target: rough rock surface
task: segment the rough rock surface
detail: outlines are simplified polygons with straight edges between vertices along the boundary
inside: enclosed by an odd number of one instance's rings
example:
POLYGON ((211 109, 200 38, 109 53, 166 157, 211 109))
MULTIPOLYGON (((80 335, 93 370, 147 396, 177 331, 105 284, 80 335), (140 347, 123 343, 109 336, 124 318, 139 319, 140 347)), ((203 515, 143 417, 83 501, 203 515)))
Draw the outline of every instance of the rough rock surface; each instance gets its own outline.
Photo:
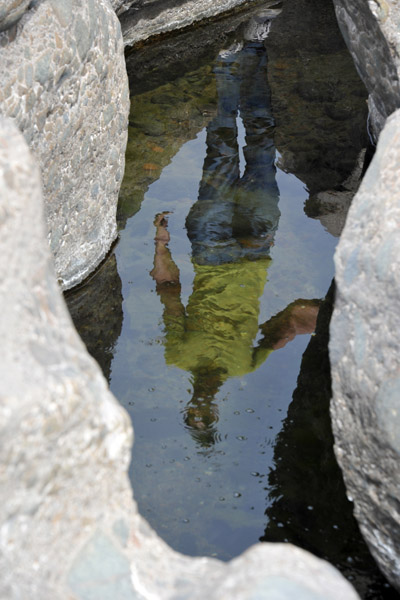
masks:
MULTIPOLYGON (((122 7, 118 0, 113 1, 119 5, 116 12, 121 15, 121 22, 125 46, 132 46, 151 37, 184 28, 202 20, 211 18, 239 7, 248 6, 255 3, 260 3, 259 0, 139 0, 124 0, 122 7)), ((276 0, 271 0, 266 4, 276 4, 276 0)))
POLYGON ((22 16, 28 8, 31 0, 2 0, 2 4, 0 7, 0 31, 3 31, 14 25, 22 16))
POLYGON ((79 282, 93 270, 105 256, 116 235, 116 208, 119 189, 123 174, 129 104, 129 96, 120 25, 107 0, 89 0, 83 3, 78 0, 38 0, 22 17, 16 26, 0 34, 0 64, 5 65, 0 74, 0 113, 14 119, 39 162, 44 189, 49 240, 55 259, 56 272, 64 288, 68 288, 79 282))
POLYGON ((0 486, 1 508, 1 598, 66 598, 56 592, 60 570, 56 563, 62 556, 67 566, 72 561, 72 548, 78 548, 85 543, 88 531, 96 527, 107 508, 108 501, 101 508, 95 496, 108 494, 111 507, 119 493, 126 496, 125 486, 113 476, 129 462, 131 435, 128 420, 108 391, 105 381, 73 328, 55 279, 42 216, 42 200, 39 173, 22 137, 10 123, 1 118, 0 157, 0 219, 2 247, 0 266, 1 335, 3 344, 0 395, 1 482, 0 486), (97 462, 94 477, 93 463, 97 462))
POLYGON ((387 117, 395 110, 400 107, 400 84, 399 80, 400 62, 399 52, 400 46, 400 33, 398 25, 400 21, 400 7, 396 0, 333 0, 339 24, 344 38, 350 50, 359 73, 369 92, 369 104, 372 130, 377 139, 387 117))
POLYGON ((376 154, 353 201, 335 258, 336 268, 337 296, 331 327, 330 353, 333 381, 332 415, 336 454, 343 471, 348 494, 354 501, 355 513, 363 533, 378 564, 392 584, 400 590, 400 506, 398 501, 400 484, 400 370, 399 347, 400 313, 400 271, 399 267, 400 245, 399 227, 400 219, 400 175, 398 167, 400 159, 400 111, 396 111, 388 120, 380 136, 376 154))
POLYGON ((142 598, 177 599, 230 598, 234 599, 267 598, 310 600, 357 599, 356 593, 332 566, 289 544, 258 545, 230 563, 222 563, 214 559, 185 557, 171 550, 149 527, 136 511, 126 473, 130 454, 131 430, 128 418, 109 391, 97 365, 89 356, 73 327, 55 279, 42 217, 42 203, 39 173, 21 135, 9 121, 0 119, 0 213, 1 241, 0 284, 2 359, 0 426, 1 453, 0 478, 0 597, 9 599, 53 600, 57 598, 138 600, 142 598))

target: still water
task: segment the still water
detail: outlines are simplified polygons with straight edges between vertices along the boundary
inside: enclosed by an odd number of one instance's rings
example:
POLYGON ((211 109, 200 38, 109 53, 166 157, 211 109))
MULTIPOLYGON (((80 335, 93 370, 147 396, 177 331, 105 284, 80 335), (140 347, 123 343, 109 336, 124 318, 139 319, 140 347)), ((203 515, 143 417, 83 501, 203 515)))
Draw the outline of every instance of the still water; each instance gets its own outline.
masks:
MULTIPOLYGON (((149 59, 151 77, 135 83, 130 118, 126 171, 119 208, 120 238, 111 257, 87 285, 67 297, 75 323, 109 380, 110 388, 132 417, 136 434, 130 476, 141 513, 171 546, 184 553, 230 559, 258 541, 291 541, 335 563, 357 586, 364 598, 396 597, 377 571, 359 535, 333 455, 328 411, 330 386, 327 345, 331 295, 325 300, 334 274, 333 254, 344 219, 351 175, 365 143, 365 94, 336 30, 330 7, 324 8, 313 45, 288 40, 287 29, 297 25, 295 3, 287 1, 285 10, 263 7, 219 25, 217 37, 211 30, 194 69, 191 62, 161 46, 156 64, 149 59), (160 67, 160 51, 169 69, 160 67)), ((146 49, 138 56, 146 65, 146 49)))

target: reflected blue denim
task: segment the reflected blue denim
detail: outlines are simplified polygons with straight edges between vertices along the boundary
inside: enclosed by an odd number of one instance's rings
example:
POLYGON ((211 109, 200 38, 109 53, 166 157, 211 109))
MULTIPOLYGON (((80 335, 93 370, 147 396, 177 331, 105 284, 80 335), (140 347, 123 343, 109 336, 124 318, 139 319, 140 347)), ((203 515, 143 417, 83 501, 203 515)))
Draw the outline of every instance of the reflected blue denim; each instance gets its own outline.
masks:
POLYGON ((275 149, 272 137, 274 122, 271 109, 270 94, 267 77, 267 54, 262 42, 249 42, 238 52, 219 56, 214 69, 218 96, 217 114, 207 127, 207 153, 203 167, 203 173, 197 201, 192 207, 186 220, 186 226, 191 243, 193 260, 199 264, 220 264, 245 258, 256 260, 258 256, 268 256, 278 225, 280 214, 278 206, 279 192, 275 177, 275 149), (244 155, 246 164, 244 174, 240 176, 237 118, 240 113, 245 129, 245 140, 244 155))

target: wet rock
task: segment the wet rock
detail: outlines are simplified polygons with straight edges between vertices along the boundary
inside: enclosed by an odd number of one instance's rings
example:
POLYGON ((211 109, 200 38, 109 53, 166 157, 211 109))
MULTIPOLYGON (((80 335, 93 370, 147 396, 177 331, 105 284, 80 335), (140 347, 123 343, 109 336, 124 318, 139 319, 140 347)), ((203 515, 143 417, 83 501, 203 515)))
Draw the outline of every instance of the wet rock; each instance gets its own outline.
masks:
POLYGON ((256 13, 259 8, 255 7, 208 23, 185 31, 179 31, 174 35, 164 37, 160 36, 141 48, 135 48, 135 52, 128 52, 126 57, 128 74, 131 88, 134 94, 157 88, 163 83, 171 82, 182 76, 186 76, 192 70, 195 84, 202 75, 198 73, 199 67, 207 63, 213 63, 221 47, 229 47, 234 40, 236 30, 247 22, 252 14, 256 13))
POLYGON ((3 31, 11 27, 17 23, 17 22, 27 10, 32 0, 3 0, 2 5, 0 8, 0 31, 3 31))
POLYGON ((335 257, 337 294, 331 328, 330 354, 333 380, 333 401, 331 407, 336 455, 343 471, 348 494, 354 501, 354 510, 362 532, 381 569, 394 586, 400 589, 400 506, 397 499, 400 484, 399 405, 400 390, 399 375, 400 275, 399 263, 400 243, 398 228, 400 217, 399 187, 400 181, 398 166, 400 158, 400 111, 396 111, 387 121, 379 140, 376 153, 353 201, 335 257))
POLYGON ((361 0, 334 0, 335 9, 342 33, 352 55, 357 69, 369 92, 369 105, 372 130, 377 138, 388 116, 395 110, 400 107, 400 86, 399 77, 400 61, 399 57, 400 37, 398 25, 400 17, 400 8, 397 2, 390 0, 372 0, 368 2, 361 0))
MULTIPOLYGON (((122 4, 117 0, 118 5, 117 12, 120 16, 125 46, 132 46, 151 37, 182 29, 202 20, 209 19, 242 6, 248 5, 248 0, 122 0, 122 4)), ((271 0, 268 4, 276 4, 275 0, 271 0)))
POLYGON ((118 21, 107 0, 80 2, 76 0, 44 0, 33 3, 15 27, 0 34, 0 63, 6 66, 0 73, 0 108, 3 115, 13 117, 40 164, 46 202, 46 212, 49 240, 55 259, 56 271, 63 288, 70 288, 88 275, 106 255, 116 235, 116 208, 119 189, 123 174, 129 97, 121 33, 118 21))
POLYGON ((226 598, 245 600, 278 597, 284 599, 356 600, 357 594, 332 566, 289 544, 266 544, 255 546, 228 564, 213 559, 185 557, 173 551, 155 534, 137 512, 126 473, 130 456, 131 429, 128 417, 109 391, 97 365, 90 357, 74 329, 55 278, 42 216, 42 200, 39 173, 21 135, 9 121, 0 119, 0 217, 1 237, 0 287, 2 356, 0 427, 1 452, 0 479, 0 597, 9 599, 53 600, 57 598, 97 599, 120 598, 132 600, 147 597, 166 599, 188 598, 192 600, 226 598))

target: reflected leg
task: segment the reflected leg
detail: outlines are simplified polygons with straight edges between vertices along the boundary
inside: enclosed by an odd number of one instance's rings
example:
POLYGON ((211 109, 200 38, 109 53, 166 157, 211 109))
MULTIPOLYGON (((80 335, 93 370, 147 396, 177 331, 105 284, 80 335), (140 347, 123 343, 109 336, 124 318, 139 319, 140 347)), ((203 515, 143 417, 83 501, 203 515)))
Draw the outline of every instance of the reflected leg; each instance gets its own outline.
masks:
POLYGON ((232 222, 234 203, 234 191, 239 179, 239 156, 237 138, 237 125, 236 121, 238 110, 240 83, 239 74, 240 66, 237 54, 229 54, 225 56, 219 56, 214 70, 216 78, 218 98, 218 108, 217 115, 207 127, 207 152, 203 167, 203 172, 197 201, 192 207, 186 220, 186 226, 189 238, 192 243, 193 259, 200 264, 217 264, 235 259, 235 249, 232 243, 232 222))
POLYGON ((264 253, 268 251, 278 226, 280 212, 278 207, 279 191, 276 181, 275 150, 273 139, 274 120, 272 114, 270 95, 267 77, 267 55, 266 50, 262 43, 250 42, 243 49, 241 53, 241 65, 240 112, 246 132, 244 152, 246 167, 236 197, 234 218, 233 222, 234 234, 239 240, 247 240, 247 244, 264 253))

